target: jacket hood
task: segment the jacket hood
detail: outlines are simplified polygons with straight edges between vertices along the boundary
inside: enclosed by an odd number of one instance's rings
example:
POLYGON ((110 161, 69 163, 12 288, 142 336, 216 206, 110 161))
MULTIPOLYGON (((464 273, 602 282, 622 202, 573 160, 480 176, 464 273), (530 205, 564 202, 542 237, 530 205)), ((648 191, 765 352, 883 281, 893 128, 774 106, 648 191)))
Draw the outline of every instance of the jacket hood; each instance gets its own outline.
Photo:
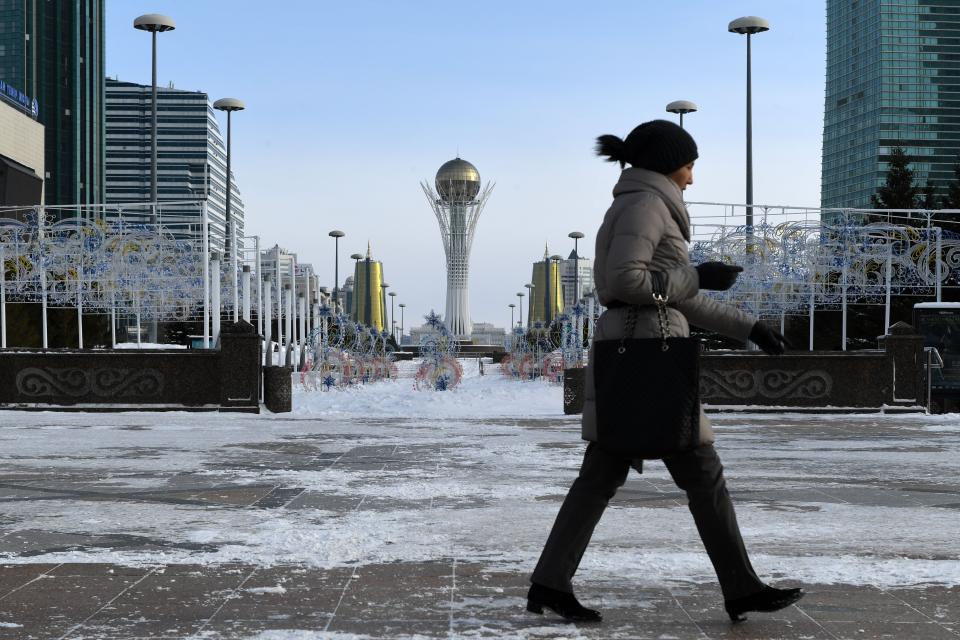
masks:
POLYGON ((625 193, 648 192, 659 195, 666 205, 672 217, 678 225, 685 239, 690 242, 690 229, 689 216, 682 199, 682 191, 671 179, 661 173, 639 168, 632 167, 623 170, 619 180, 613 190, 614 198, 625 193))

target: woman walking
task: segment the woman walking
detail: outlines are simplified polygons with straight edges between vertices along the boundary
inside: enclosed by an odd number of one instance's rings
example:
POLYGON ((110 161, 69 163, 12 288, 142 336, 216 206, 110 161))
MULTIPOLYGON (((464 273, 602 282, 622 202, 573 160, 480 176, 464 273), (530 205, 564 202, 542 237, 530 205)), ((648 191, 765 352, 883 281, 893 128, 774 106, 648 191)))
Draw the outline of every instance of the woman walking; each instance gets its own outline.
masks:
MULTIPOLYGON (((661 327, 653 297, 654 281, 669 300, 666 325, 670 336, 689 336, 689 324, 742 340, 750 339, 768 354, 781 354, 788 345, 784 337, 742 311, 700 294, 699 290, 725 290, 731 288, 742 268, 712 261, 693 267, 689 262, 690 223, 681 192, 693 183, 693 165, 698 156, 695 140, 679 126, 661 119, 640 124, 624 140, 608 134, 598 138, 597 154, 626 167, 613 190, 614 199, 597 234, 594 271, 597 296, 607 309, 597 321, 594 340, 623 339, 628 312, 636 319, 631 338, 660 338, 661 327)), ((609 501, 624 483, 631 466, 642 472, 642 460, 633 460, 604 449, 598 442, 592 353, 586 376, 581 436, 589 442, 579 474, 566 496, 531 579, 527 610, 541 614, 545 606, 570 621, 601 621, 601 612, 581 606, 574 595, 571 581, 594 530, 609 501)), ((735 621, 744 620, 748 611, 775 611, 796 602, 803 594, 802 589, 779 589, 765 585, 754 572, 745 550, 713 440, 712 428, 700 409, 700 446, 662 459, 678 487, 687 493, 690 511, 718 577, 729 616, 735 621)), ((623 425, 625 429, 644 427, 644 415, 637 415, 635 425, 623 425)))

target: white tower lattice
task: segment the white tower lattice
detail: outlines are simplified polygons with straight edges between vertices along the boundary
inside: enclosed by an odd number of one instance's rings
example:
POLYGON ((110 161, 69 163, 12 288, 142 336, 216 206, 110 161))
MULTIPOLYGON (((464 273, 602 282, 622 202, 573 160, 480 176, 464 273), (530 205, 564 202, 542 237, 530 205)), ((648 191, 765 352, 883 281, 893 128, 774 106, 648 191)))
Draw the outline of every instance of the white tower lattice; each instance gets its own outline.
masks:
POLYGON ((470 317, 468 285, 469 259, 475 227, 493 187, 489 182, 481 189, 480 174, 472 164, 459 158, 446 162, 438 171, 435 180, 436 192, 427 181, 421 182, 421 186, 437 218, 445 251, 447 271, 447 292, 445 322, 448 329, 459 338, 469 339, 473 330, 470 317))

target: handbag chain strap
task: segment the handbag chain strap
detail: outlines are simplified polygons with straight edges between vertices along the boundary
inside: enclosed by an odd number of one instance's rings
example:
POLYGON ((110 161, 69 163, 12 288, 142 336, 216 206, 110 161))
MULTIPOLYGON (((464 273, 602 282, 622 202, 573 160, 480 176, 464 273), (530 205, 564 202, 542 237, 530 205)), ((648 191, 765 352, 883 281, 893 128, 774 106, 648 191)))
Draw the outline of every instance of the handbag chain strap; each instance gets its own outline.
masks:
MULTIPOLYGON (((657 310, 659 327, 662 341, 661 350, 666 351, 670 349, 667 340, 670 331, 669 318, 666 309, 669 298, 665 292, 664 274, 660 272, 650 272, 652 281, 653 297, 657 310)), ((623 354, 626 350, 625 341, 633 336, 637 319, 638 305, 630 305, 626 316, 624 333, 618 349, 618 354, 623 354)))
POLYGON ((657 308, 658 320, 662 343, 661 348, 662 351, 666 351, 670 348, 667 339, 670 329, 668 315, 666 311, 666 306, 669 298, 666 292, 666 275, 662 272, 651 272, 653 298, 657 308))

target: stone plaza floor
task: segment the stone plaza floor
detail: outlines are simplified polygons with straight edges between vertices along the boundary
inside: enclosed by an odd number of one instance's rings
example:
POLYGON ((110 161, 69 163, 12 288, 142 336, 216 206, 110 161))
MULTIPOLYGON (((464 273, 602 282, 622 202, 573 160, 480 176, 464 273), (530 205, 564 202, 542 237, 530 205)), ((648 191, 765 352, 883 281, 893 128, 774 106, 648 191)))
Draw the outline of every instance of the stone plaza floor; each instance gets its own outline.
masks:
POLYGON ((808 593, 798 606, 733 625, 726 618, 715 579, 680 494, 659 462, 649 463, 643 475, 633 474, 602 520, 576 579, 579 598, 606 615, 600 625, 568 625, 552 615, 530 615, 524 608, 528 576, 583 452, 575 417, 369 418, 353 415, 234 416, 210 414, 88 414, 0 412, 0 639, 256 638, 294 640, 314 638, 783 638, 787 639, 960 638, 960 417, 721 414, 714 416, 719 451, 757 573, 777 585, 803 585, 808 593))

